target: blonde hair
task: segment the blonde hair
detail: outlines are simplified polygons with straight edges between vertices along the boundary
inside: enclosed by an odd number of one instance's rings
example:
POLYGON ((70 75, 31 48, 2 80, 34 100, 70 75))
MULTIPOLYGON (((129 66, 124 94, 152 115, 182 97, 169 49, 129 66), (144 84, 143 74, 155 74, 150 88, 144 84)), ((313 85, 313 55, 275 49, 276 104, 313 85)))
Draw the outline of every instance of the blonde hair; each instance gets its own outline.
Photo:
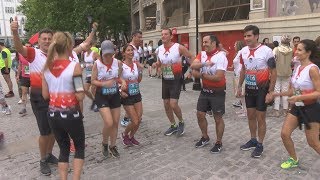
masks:
POLYGON ((52 42, 49 47, 47 56, 47 60, 44 68, 45 70, 51 68, 54 60, 55 55, 60 55, 66 53, 66 52, 71 50, 73 46, 73 43, 71 34, 68 32, 63 32, 57 31, 59 32, 54 33, 53 37, 52 42))

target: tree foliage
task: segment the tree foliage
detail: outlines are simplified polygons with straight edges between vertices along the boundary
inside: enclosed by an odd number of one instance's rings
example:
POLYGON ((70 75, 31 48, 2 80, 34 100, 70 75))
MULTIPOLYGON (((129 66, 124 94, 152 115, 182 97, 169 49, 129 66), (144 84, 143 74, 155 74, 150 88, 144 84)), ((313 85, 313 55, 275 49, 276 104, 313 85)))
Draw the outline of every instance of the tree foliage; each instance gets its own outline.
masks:
POLYGON ((83 32, 87 32, 89 27, 87 16, 89 15, 93 17, 93 21, 100 23, 98 28, 99 36, 102 39, 109 35, 114 35, 116 38, 118 33, 129 31, 130 23, 130 2, 127 0, 24 0, 18 10, 25 14, 27 18, 25 26, 29 36, 46 27, 55 30, 64 31, 68 31, 72 33, 83 32))

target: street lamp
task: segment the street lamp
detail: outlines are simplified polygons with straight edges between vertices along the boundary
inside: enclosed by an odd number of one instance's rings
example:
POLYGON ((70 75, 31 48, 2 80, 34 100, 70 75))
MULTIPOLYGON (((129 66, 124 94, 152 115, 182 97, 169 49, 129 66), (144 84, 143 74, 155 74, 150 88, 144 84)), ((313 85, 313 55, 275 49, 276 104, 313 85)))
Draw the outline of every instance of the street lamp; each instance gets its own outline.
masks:
POLYGON ((91 15, 89 15, 87 16, 88 26, 88 36, 89 36, 91 28, 91 24, 93 19, 91 15))
MULTIPOLYGON (((199 37, 198 26, 199 22, 198 22, 199 20, 198 15, 199 17, 198 10, 198 0, 196 0, 196 54, 198 54, 198 49, 199 49, 198 45, 199 41, 199 37)), ((195 78, 195 80, 193 84, 193 90, 195 90, 200 91, 201 89, 201 83, 199 78, 195 78)))

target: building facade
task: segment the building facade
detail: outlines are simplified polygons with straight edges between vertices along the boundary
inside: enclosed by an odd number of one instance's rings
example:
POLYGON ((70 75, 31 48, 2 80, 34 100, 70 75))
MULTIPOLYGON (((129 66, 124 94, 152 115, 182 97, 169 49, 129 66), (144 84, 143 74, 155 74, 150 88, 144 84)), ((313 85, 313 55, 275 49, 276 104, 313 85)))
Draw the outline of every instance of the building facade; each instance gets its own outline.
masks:
POLYGON ((14 19, 16 17, 18 18, 19 24, 19 29, 18 31, 21 38, 24 38, 25 34, 24 28, 25 26, 26 18, 21 12, 17 12, 17 7, 21 5, 22 0, 0 0, 0 8, 1 6, 0 13, 0 42, 4 42, 6 46, 11 47, 13 43, 12 40, 12 35, 10 27, 10 18, 14 19))
POLYGON ((143 39, 146 43, 150 40, 157 43, 161 36, 161 29, 165 27, 172 28, 174 33, 173 41, 186 45, 192 53, 196 54, 196 43, 199 43, 199 50, 201 46, 202 37, 207 34, 213 34, 217 36, 223 45, 223 47, 229 51, 228 59, 230 64, 234 56, 234 43, 238 40, 243 40, 243 28, 247 25, 251 24, 256 25, 260 28, 260 41, 264 38, 269 38, 270 42, 277 40, 284 34, 288 34, 292 37, 299 36, 303 39, 307 38, 314 39, 320 35, 320 0, 198 0, 199 41, 196 40, 196 4, 197 0, 131 0, 131 12, 132 30, 141 30, 143 33, 143 39))

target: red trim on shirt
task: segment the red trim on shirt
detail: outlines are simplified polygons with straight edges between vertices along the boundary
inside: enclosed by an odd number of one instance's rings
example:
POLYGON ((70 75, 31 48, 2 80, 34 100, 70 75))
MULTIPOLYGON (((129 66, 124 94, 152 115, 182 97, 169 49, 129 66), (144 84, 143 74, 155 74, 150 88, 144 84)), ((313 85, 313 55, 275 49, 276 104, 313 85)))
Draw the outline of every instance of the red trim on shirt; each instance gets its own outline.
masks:
POLYGON ((64 60, 56 60, 53 62, 53 66, 50 68, 50 72, 56 77, 59 77, 61 74, 71 62, 72 61, 68 60, 62 59, 64 60))

